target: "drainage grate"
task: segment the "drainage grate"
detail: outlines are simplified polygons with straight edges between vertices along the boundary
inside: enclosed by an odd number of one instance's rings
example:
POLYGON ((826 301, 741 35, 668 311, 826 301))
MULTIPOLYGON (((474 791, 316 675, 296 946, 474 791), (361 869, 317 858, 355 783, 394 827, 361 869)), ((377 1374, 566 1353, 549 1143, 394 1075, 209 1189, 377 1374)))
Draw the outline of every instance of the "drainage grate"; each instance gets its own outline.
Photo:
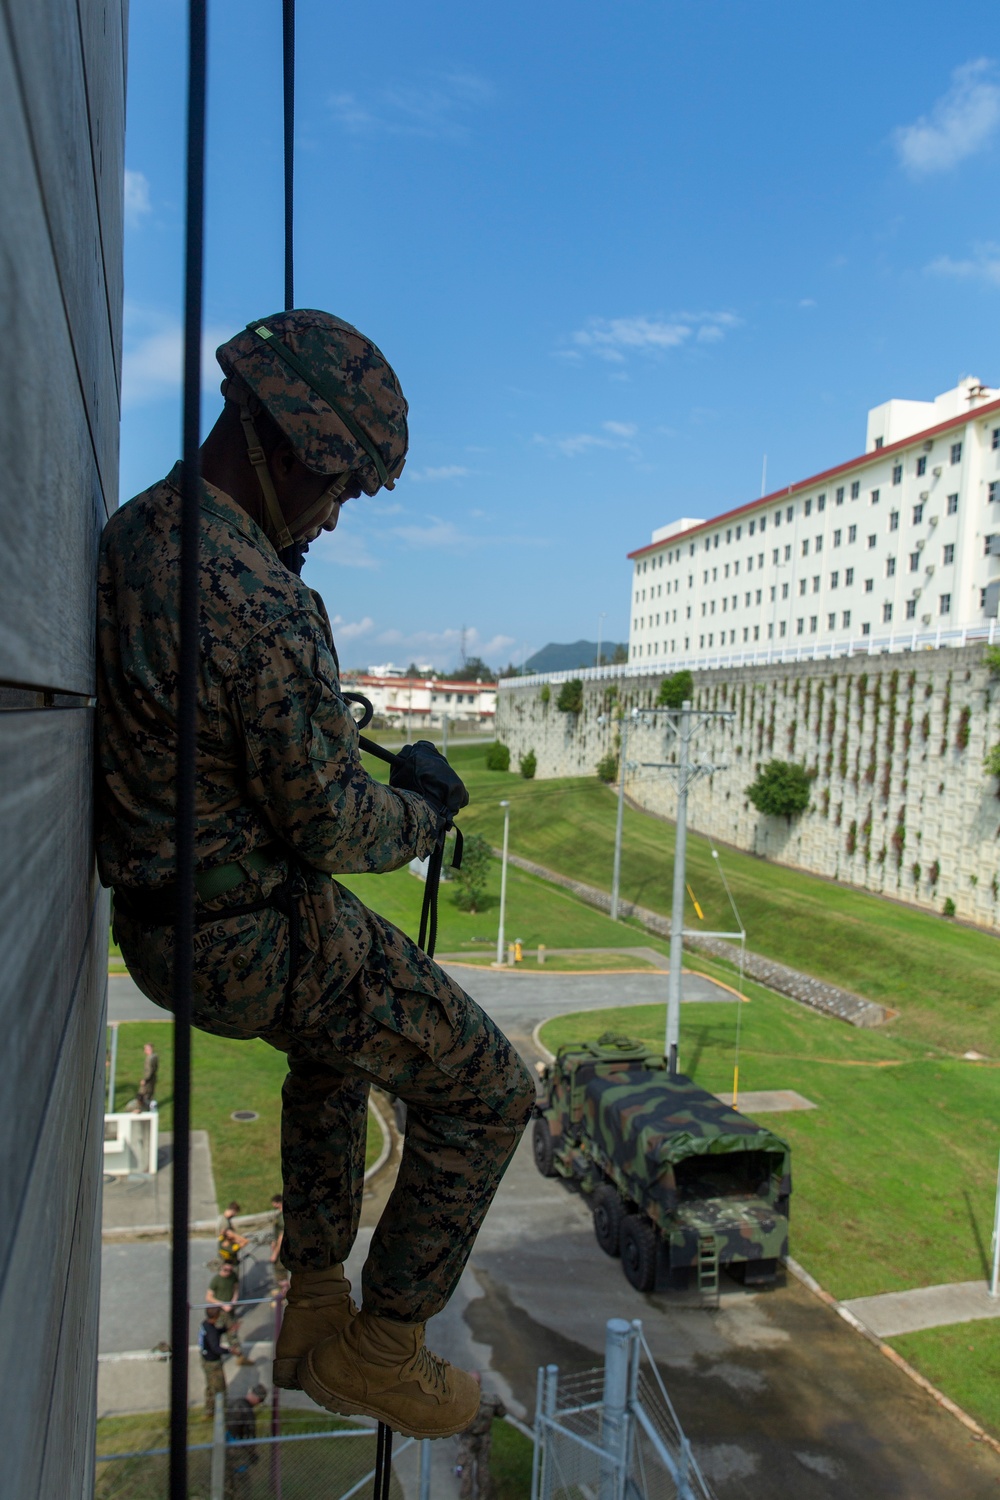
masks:
POLYGON ((259 1118, 258 1112, 251 1110, 238 1110, 231 1113, 231 1119, 240 1122, 250 1122, 259 1118))

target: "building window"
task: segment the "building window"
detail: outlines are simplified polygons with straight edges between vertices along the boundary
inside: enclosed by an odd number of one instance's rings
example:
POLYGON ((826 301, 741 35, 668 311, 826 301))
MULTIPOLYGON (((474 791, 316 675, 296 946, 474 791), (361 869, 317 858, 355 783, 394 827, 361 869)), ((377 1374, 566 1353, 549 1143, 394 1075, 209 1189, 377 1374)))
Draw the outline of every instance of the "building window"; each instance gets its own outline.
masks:
POLYGON ((826 505, 826 494, 822 493, 817 498, 817 512, 824 512, 826 505))
POLYGON ((709 579, 709 574, 707 568, 703 573, 703 584, 707 586, 709 579))
POLYGON ((770 591, 770 601, 775 603, 776 599, 776 586, 771 586, 770 591))
POLYGON ((886 561, 886 576, 891 577, 895 576, 896 570, 896 557, 889 557, 886 561))
POLYGON ((752 554, 747 561, 747 572, 753 571, 754 561, 752 554))
POLYGON ((735 560, 733 566, 734 576, 738 576, 740 567, 739 560, 735 560))
POLYGON ((812 592, 816 593, 820 591, 821 580, 819 575, 815 575, 812 580, 812 592))
POLYGON ((778 548, 774 548, 772 556, 772 561, 774 565, 778 565, 780 549, 778 548))
POLYGON ((705 617, 707 612, 707 605, 706 601, 702 601, 702 616, 705 617))
POLYGON ((720 537, 719 533, 715 533, 713 540, 713 546, 717 549, 719 545, 720 537))
POLYGON ((821 552, 823 547, 823 537, 818 535, 815 539, 814 551, 817 553, 821 552))
POLYGON ((809 629, 811 633, 816 633, 818 628, 818 617, 813 615, 810 619, 809 629))
POLYGON ((942 594, 939 600, 939 614, 944 615, 949 614, 951 610, 951 594, 942 594))
POLYGON ((758 624, 753 627, 753 637, 754 641, 758 641, 759 639, 760 628, 758 624))
POLYGON ((892 473, 892 483, 894 486, 900 484, 902 479, 902 464, 897 464, 893 466, 892 473))
POLYGON ((759 527, 762 534, 766 530, 766 515, 762 515, 759 519, 759 527))
POLYGON ((958 502, 959 498, 957 493, 947 496, 946 514, 951 515, 957 514, 958 508, 958 502))
POLYGON ((876 437, 874 441, 874 446, 876 450, 881 450, 882 446, 883 448, 884 438, 882 437, 876 437))
POLYGON ((728 545, 732 541, 732 530, 727 528, 726 535, 726 541, 728 545))
POLYGON ((853 500, 859 498, 860 492, 860 481, 854 481, 851 485, 851 499, 853 500))
POLYGON ((861 632, 862 636, 870 636, 870 623, 863 623, 861 627, 861 632))
POLYGON ((781 510, 779 509, 773 514, 773 523, 776 527, 781 524, 782 514, 781 510))
POLYGON ((755 521, 751 520, 748 525, 748 535, 753 536, 755 532, 755 521))
POLYGON ((758 568, 763 570, 764 564, 764 554, 762 553, 758 555, 758 568))
POLYGON ((839 586, 839 571, 833 571, 830 575, 830 586, 832 590, 839 586))
POLYGON ((848 587, 852 586, 854 581, 854 568, 849 568, 845 570, 845 585, 848 587))
POLYGON ((789 585, 787 582, 782 584, 782 598, 786 600, 789 596, 789 585))
POLYGON ((773 622, 768 624, 767 629, 767 634, 769 639, 772 639, 774 635, 774 627, 773 622))
POLYGON ((943 565, 949 565, 954 563, 954 557, 955 549, 954 544, 945 544, 943 548, 943 565))
POLYGON ((962 453, 962 443, 958 442, 951 445, 950 452, 950 461, 952 465, 956 465, 961 461, 962 453))
POLYGON ((749 639, 749 627, 743 627, 743 642, 747 643, 749 639))
POLYGON ((717 581, 717 567, 713 567, 712 572, 712 580, 713 582, 717 581))
POLYGON ((730 576, 730 565, 726 564, 724 567, 724 577, 727 578, 730 576))
POLYGON ((828 613, 828 625, 827 627, 830 631, 835 629, 836 616, 835 612, 828 613))
POLYGON ((866 579, 864 586, 864 591, 867 593, 873 592, 873 579, 866 579))
POLYGON ((870 503, 873 505, 878 505, 880 497, 880 492, 877 488, 870 492, 870 503))
POLYGON ((874 534, 868 536, 867 543, 869 549, 875 548, 877 544, 877 538, 874 534))
POLYGON ((918 525, 922 523, 923 519, 924 506, 922 502, 913 507, 913 524, 918 525))
POLYGON ((808 539, 804 539, 802 543, 802 557, 808 556, 809 552, 809 543, 808 539))
POLYGON ((786 522, 790 524, 792 522, 794 514, 794 510, 793 506, 788 506, 786 510, 786 522))
POLYGON ((745 597, 745 603, 746 607, 749 607, 751 603, 751 595, 750 591, 747 591, 745 597))
POLYGON ((786 634, 787 622, 783 620, 779 622, 779 635, 783 638, 786 634))
POLYGON ((742 529, 741 525, 737 525, 735 529, 735 537, 738 542, 741 538, 741 531, 742 529))
POLYGON ((890 532, 898 531, 899 527, 899 510, 894 510, 890 512, 889 523, 889 528, 890 532))
POLYGON ((844 493, 845 495, 844 487, 838 487, 835 496, 835 504, 839 506, 844 503, 844 493))
POLYGON ((848 543, 855 543, 857 536, 857 525, 851 525, 848 529, 848 543))
POLYGON ((804 631, 804 618, 798 618, 796 622, 796 633, 801 635, 804 631))
POLYGON ((804 503, 804 515, 808 517, 811 513, 812 509, 812 498, 807 498, 804 503))
POLYGON ((918 477, 926 474, 927 459, 925 455, 920 455, 916 461, 916 474, 918 477))
POLYGON ((803 578, 799 580, 799 596, 805 596, 807 589, 807 580, 803 578))
POLYGON ((762 601, 762 590, 757 588, 756 593, 755 601, 757 605, 760 605, 762 601))
POLYGON ((911 573, 919 571, 920 556, 920 552, 914 552, 909 555, 909 570, 911 573))
POLYGON ((833 531, 833 547, 840 547, 842 542, 842 533, 840 529, 833 531))
POLYGON ((991 445, 993 450, 1000 450, 1000 427, 999 427, 992 430, 992 441, 991 445))
POLYGON ((792 548, 790 544, 786 544, 784 551, 784 559, 786 562, 790 560, 792 552, 792 548))
POLYGON ((842 619, 842 628, 849 628, 851 621, 851 612, 848 610, 843 612, 842 619))
POLYGON ((699 648, 703 650, 705 643, 705 637, 703 634, 699 636, 699 648))
POLYGON ((1000 500, 1000 481, 991 481, 988 487, 988 502, 994 502, 1000 500))
POLYGON ((887 602, 883 604, 883 623, 887 623, 891 622, 892 618, 893 607, 891 602, 887 602))
POLYGON ((905 616, 907 620, 915 619, 917 600, 912 598, 906 601, 905 616))

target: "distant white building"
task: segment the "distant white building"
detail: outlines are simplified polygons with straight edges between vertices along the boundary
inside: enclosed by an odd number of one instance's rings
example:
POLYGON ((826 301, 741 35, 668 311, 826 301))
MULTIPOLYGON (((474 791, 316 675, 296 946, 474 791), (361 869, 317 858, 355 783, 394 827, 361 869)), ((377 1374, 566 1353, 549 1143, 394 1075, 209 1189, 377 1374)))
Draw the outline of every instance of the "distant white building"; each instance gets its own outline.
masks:
POLYGON ((425 728, 440 726, 445 716, 455 727, 473 728, 490 728, 495 721, 497 684, 489 682, 462 682, 373 672, 369 672, 344 681, 345 690, 361 693, 372 702, 375 714, 394 726, 425 728))
POLYGON ((921 639, 951 638, 997 617, 1000 600, 1000 392, 969 378, 930 402, 891 400, 869 411, 865 454, 709 520, 686 517, 654 531, 650 544, 628 554, 633 563, 629 661, 680 666, 721 664, 791 647, 816 655, 921 639))

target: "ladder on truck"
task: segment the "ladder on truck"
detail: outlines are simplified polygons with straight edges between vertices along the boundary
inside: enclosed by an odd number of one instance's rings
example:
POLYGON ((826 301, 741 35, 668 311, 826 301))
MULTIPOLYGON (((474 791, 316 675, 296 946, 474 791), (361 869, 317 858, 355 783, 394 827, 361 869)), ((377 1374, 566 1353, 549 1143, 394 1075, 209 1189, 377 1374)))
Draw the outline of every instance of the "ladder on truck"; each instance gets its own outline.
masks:
POLYGON ((715 1234, 706 1232, 699 1235, 697 1265, 698 1289, 704 1304, 710 1307, 717 1308, 719 1304, 719 1247, 715 1234))

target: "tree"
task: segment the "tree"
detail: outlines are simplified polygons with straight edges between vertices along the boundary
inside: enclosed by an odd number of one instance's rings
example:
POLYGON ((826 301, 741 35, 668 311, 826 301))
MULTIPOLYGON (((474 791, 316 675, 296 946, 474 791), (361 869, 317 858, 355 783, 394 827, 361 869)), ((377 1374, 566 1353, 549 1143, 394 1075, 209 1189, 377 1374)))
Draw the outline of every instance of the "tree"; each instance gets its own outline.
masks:
POLYGON ((496 675, 482 660, 478 655, 467 659, 463 665, 451 674, 451 681, 477 681, 492 682, 496 680, 496 675))
POLYGON ((691 672, 685 669, 662 679, 655 706, 680 709, 684 701, 693 700, 693 678, 691 672))
POLYGON ((563 683, 558 694, 556 705, 557 709, 562 712, 578 714, 583 710, 583 684, 581 679, 572 679, 563 683))
POLYGON ((537 767, 537 758, 533 749, 525 755, 520 757, 519 762, 520 774, 526 779, 533 779, 535 775, 537 767))
POLYGON ((609 752, 597 762, 596 773, 599 779, 605 783, 613 783, 618 775, 618 756, 613 752, 609 752))
POLYGON ((486 768, 492 771, 508 772, 510 767, 510 752, 509 747, 497 741, 489 746, 486 757, 486 768))
POLYGON ((461 868, 454 873, 453 879, 456 886, 454 901, 460 910, 476 913, 480 908, 485 895, 492 856, 491 847, 485 838, 476 833, 465 836, 461 868))
POLYGON ((625 664, 628 660, 628 653, 626 645, 620 643, 615 645, 613 654, 611 660, 612 664, 625 664))
POLYGON ((811 775, 803 765, 773 759, 759 773, 755 782, 746 788, 746 794, 760 812, 767 816, 784 816, 790 819, 804 811, 808 807, 811 794, 811 775))

